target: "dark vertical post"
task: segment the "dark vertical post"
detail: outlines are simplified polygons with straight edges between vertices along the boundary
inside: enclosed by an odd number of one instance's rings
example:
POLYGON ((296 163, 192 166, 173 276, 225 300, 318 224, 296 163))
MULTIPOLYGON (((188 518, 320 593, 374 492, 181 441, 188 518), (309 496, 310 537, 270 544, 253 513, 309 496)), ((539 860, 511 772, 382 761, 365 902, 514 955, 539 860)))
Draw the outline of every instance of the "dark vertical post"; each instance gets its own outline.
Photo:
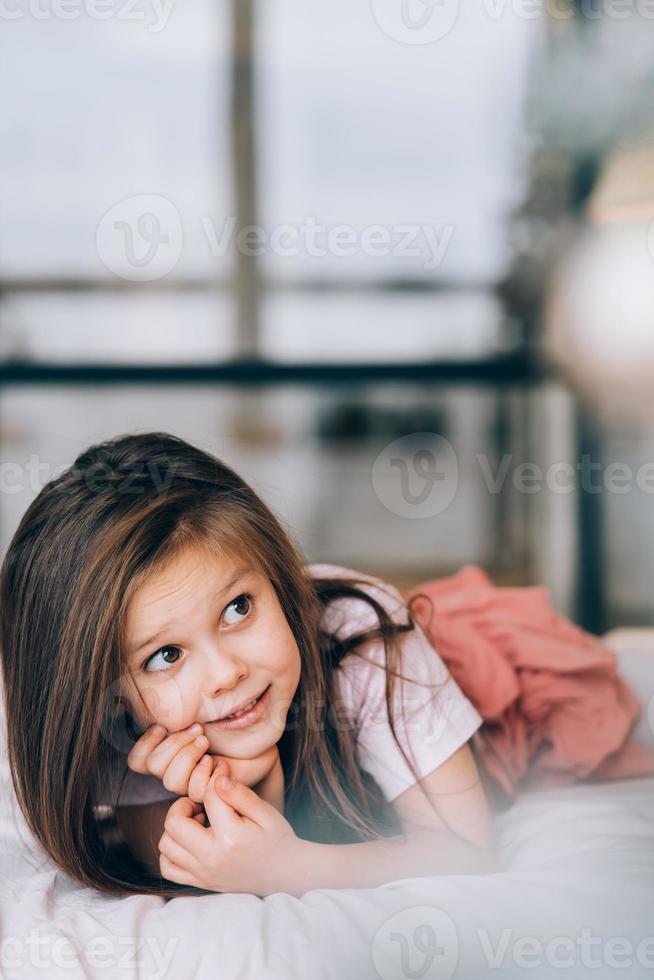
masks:
MULTIPOLYGON (((510 483, 507 479, 495 499, 493 530, 493 568, 499 572, 505 572, 510 566, 514 557, 512 545, 512 505, 510 483)), ((490 432, 495 469, 499 474, 503 456, 514 449, 512 441, 514 434, 512 426, 511 407, 511 393, 499 387, 495 392, 495 419, 490 432)))
POLYGON ((578 519, 578 533, 575 617, 580 626, 597 635, 602 634, 606 628, 606 599, 603 506, 604 484, 603 479, 602 440, 599 421, 591 416, 587 408, 578 402, 576 416, 577 458, 579 483, 577 497, 578 519))

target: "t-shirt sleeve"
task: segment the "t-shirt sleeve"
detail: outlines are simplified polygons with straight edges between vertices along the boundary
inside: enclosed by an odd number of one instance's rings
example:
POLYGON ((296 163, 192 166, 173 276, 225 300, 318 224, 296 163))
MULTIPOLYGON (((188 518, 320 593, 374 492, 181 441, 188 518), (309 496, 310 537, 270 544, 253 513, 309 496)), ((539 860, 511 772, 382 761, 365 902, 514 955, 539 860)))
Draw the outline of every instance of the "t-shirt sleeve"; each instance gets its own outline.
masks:
MULTIPOLYGON (((450 674, 445 664, 420 626, 416 624, 414 629, 398 636, 402 653, 395 668, 403 677, 395 676, 391 706, 396 735, 422 779, 438 767, 467 742, 484 720, 450 674)), ((337 669, 337 696, 342 702, 343 714, 350 718, 358 764, 373 776, 386 798, 391 801, 414 784, 416 780, 397 745, 388 721, 385 693, 384 647, 381 639, 361 644, 344 658, 337 669)), ((336 600, 327 607, 328 625, 341 640, 355 632, 379 626, 376 611, 364 600, 346 597, 336 600)), ((366 576, 366 582, 359 585, 381 603, 394 622, 407 623, 406 606, 400 592, 388 583, 366 576)), ((322 574, 327 574, 327 566, 320 566, 322 574)), ((342 568, 343 573, 360 575, 342 568)))

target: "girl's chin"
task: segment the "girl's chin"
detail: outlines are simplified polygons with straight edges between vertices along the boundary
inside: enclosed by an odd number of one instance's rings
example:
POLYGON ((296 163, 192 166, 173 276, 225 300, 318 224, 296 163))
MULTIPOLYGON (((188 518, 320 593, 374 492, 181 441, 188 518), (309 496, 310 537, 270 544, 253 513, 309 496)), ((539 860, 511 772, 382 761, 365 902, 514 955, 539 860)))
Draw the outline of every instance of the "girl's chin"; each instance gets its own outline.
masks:
POLYGON ((221 733, 221 738, 217 739, 209 734, 205 730, 209 743, 208 752, 213 755, 222 755, 246 759, 262 753, 272 746, 276 740, 272 739, 270 734, 243 731, 239 732, 229 733, 231 737, 226 737, 226 733, 221 733))

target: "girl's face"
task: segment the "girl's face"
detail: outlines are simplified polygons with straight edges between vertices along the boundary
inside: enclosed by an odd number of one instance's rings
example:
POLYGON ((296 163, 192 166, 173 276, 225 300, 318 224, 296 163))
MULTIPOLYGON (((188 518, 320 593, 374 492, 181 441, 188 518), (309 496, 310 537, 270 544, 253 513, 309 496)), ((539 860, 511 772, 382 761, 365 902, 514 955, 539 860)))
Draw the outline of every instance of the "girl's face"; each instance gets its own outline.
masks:
POLYGON ((254 758, 278 742, 285 728, 287 713, 300 679, 300 652, 269 579, 240 560, 220 560, 199 548, 188 548, 160 574, 149 579, 135 594, 127 613, 128 673, 121 688, 133 715, 142 728, 158 722, 171 734, 197 722, 203 723, 211 754, 243 758, 254 758), (245 728, 229 730, 210 724, 262 693, 270 685, 263 716, 245 728), (137 689, 147 707, 147 715, 136 693, 137 689))

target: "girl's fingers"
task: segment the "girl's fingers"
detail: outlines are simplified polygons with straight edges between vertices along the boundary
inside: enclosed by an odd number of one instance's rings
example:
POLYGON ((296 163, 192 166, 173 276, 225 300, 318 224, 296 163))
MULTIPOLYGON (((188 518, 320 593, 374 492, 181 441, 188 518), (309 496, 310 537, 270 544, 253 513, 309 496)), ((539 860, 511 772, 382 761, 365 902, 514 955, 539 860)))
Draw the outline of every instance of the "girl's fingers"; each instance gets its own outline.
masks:
POLYGON ((243 818, 236 811, 222 796, 216 785, 216 780, 221 778, 220 770, 214 770, 206 789, 203 803, 211 828, 215 828, 218 835, 223 834, 228 836, 235 826, 241 823, 243 818))
POLYGON ((210 756, 204 755, 195 766, 189 777, 187 795, 194 801, 201 804, 203 799, 205 789, 212 771, 212 760, 210 756))
POLYGON ((180 749, 169 764, 161 777, 164 787, 169 790, 180 795, 189 795, 188 790, 191 776, 209 745, 208 739, 203 735, 194 738, 191 742, 180 749))
POLYGON ((203 807, 185 796, 175 800, 168 810, 164 823, 164 828, 168 829, 168 822, 174 820, 181 818, 191 818, 198 815, 202 811, 203 807))
POLYGON ((161 873, 164 879, 180 884, 196 886, 196 881, 194 877, 177 865, 164 855, 160 854, 160 867, 161 873))
POLYGON ((146 762, 151 753, 162 741, 166 736, 166 730, 161 726, 151 726, 135 743, 127 757, 127 765, 132 771, 143 774, 148 774, 148 770, 146 766, 146 762))
POLYGON ((245 818, 265 829, 272 826, 271 822, 279 819, 278 811, 251 789, 244 784, 237 781, 231 780, 228 786, 223 788, 220 784, 220 776, 217 781, 213 781, 213 793, 208 793, 205 802, 205 808, 210 820, 212 820, 211 798, 218 795, 223 802, 227 803, 240 818, 245 818))
POLYGON ((159 852, 165 856, 180 868, 187 872, 191 871, 194 859, 192 855, 165 831, 164 831, 158 843, 159 852))
MULTIPOLYGON (((177 754, 187 746, 191 746, 195 739, 203 734, 201 730, 193 730, 193 726, 190 728, 171 734, 152 751, 147 763, 149 772, 161 779, 177 754)), ((203 753, 199 752, 198 757, 203 753)))
POLYGON ((221 775, 230 775, 230 767, 225 758, 205 755, 197 764, 190 776, 188 784, 188 789, 186 794, 193 800, 198 803, 202 803, 204 798, 208 783, 213 771, 217 771, 221 775))
POLYGON ((164 823, 164 831, 178 844, 193 854, 201 856, 209 839, 207 835, 211 834, 211 830, 202 826, 194 818, 202 812, 202 805, 185 796, 174 801, 166 815, 164 823))

